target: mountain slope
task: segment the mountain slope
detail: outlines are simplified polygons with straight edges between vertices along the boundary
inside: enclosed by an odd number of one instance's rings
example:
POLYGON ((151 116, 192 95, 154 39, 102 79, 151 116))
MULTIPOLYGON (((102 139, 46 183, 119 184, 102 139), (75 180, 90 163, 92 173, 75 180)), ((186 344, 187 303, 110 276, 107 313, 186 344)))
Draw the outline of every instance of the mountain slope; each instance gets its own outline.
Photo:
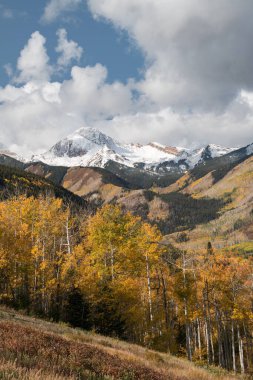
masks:
POLYGON ((79 207, 87 207, 87 203, 85 200, 69 191, 40 176, 35 175, 18 168, 9 167, 4 165, 0 165, 0 199, 5 199, 14 196, 22 194, 29 196, 33 196, 38 197, 40 194, 45 195, 52 195, 58 198, 62 198, 64 202, 73 204, 79 207))
POLYGON ((8 152, 2 153, 4 152, 0 153, 0 165, 8 166, 14 168, 23 169, 24 167, 24 163, 20 161, 16 158, 15 158, 7 153, 8 152))
POLYGON ((68 170, 68 168, 67 167, 55 166, 50 166, 46 164, 39 162, 37 163, 30 163, 23 166, 23 169, 27 172, 43 177, 57 185, 62 185, 62 182, 68 170))
MULTIPOLYGON (((184 248, 205 248, 207 241, 212 241, 213 246, 221 247, 238 244, 253 240, 253 155, 237 165, 232 169, 221 179, 213 184, 210 179, 211 173, 185 187, 181 192, 185 194, 190 194, 198 199, 205 199, 207 198, 226 201, 224 206, 220 211, 220 215, 209 223, 201 224, 191 231, 186 229, 189 241, 183 244, 184 248)), ((177 236, 172 234, 169 238, 176 241, 177 236)))
POLYGON ((213 186, 217 182, 221 180, 226 174, 236 166, 246 160, 253 155, 253 143, 247 146, 231 152, 219 157, 216 157, 207 161, 200 163, 191 170, 182 175, 177 181, 166 188, 157 190, 162 193, 168 193, 176 191, 181 191, 187 194, 196 195, 203 190, 213 186))
POLYGON ((111 201, 116 195, 118 196, 124 192, 124 189, 131 189, 131 185, 117 176, 103 169, 99 168, 89 168, 76 167, 72 168, 69 168, 62 182, 62 186, 72 192, 82 197, 89 197, 89 200, 98 201, 98 203, 102 203, 111 201))
POLYGON ((212 368, 212 373, 200 368, 185 360, 174 357, 168 354, 159 353, 136 345, 132 345, 118 340, 55 324, 32 318, 1 308, 0 313, 0 336, 2 344, 0 354, 0 378, 11 378, 7 368, 15 368, 16 378, 18 372, 24 373, 24 369, 28 369, 31 377, 17 377, 21 380, 36 379, 40 380, 45 379, 58 380, 63 379, 98 380, 109 379, 168 380, 213 380, 217 378, 221 380, 236 379, 236 376, 221 371, 216 368, 212 368), (2 370, 1 362, 6 364, 2 370), (32 377, 37 372, 36 377, 32 377))

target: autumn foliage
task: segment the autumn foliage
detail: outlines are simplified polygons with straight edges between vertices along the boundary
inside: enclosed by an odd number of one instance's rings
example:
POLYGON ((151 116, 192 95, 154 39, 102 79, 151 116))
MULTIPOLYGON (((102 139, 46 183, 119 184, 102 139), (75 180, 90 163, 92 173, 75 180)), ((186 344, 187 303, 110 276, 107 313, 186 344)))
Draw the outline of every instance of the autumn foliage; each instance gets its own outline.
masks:
POLYGON ((21 196, 0 203, 0 298, 1 302, 37 315, 43 316, 57 321, 61 320, 82 328, 91 329, 104 334, 115 336, 156 349, 186 356, 190 360, 208 364, 217 364, 226 369, 241 372, 252 371, 253 359, 252 337, 253 327, 252 258, 233 253, 214 251, 210 243, 205 252, 189 252, 181 251, 163 242, 162 236, 157 228, 148 224, 117 206, 106 205, 93 216, 75 214, 58 199, 48 197, 28 198, 21 196))

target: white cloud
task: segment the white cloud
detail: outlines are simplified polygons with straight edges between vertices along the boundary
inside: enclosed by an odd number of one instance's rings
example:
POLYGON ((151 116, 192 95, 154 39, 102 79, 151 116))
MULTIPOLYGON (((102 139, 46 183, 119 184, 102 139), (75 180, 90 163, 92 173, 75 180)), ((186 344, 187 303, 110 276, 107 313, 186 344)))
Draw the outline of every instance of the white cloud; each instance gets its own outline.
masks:
POLYGON ((46 39, 36 30, 31 36, 27 43, 27 44, 21 52, 17 62, 17 69, 19 70, 19 74, 15 79, 16 82, 23 83, 30 81, 45 81, 49 80, 52 69, 49 64, 49 58, 45 47, 46 39))
POLYGON ((9 86, 0 90, 0 102, 2 101, 0 108, 1 127, 0 132, 0 141, 9 147, 16 145, 16 151, 24 155, 28 155, 34 152, 44 151, 58 139, 71 131, 73 127, 79 127, 78 123, 75 124, 75 120, 67 116, 63 108, 60 103, 59 95, 60 83, 29 83, 19 88, 9 86))
POLYGON ((253 141, 253 136, 252 132, 253 126, 253 93, 242 93, 221 113, 210 112, 202 113, 188 113, 176 112, 169 108, 164 108, 154 112, 139 112, 128 115, 120 115, 108 121, 101 120, 95 123, 96 127, 113 136, 128 143, 135 141, 142 143, 147 143, 151 141, 156 141, 166 145, 174 146, 195 147, 205 145, 211 143, 234 147, 247 145, 253 141))
POLYGON ((58 43, 56 48, 56 52, 60 54, 60 55, 57 62, 59 66, 61 66, 65 67, 69 65, 74 61, 75 61, 79 62, 82 56, 83 52, 83 48, 81 47, 75 42, 71 40, 68 40, 67 35, 67 31, 64 29, 59 29, 57 32, 58 39, 58 43))
POLYGON ((237 95, 242 88, 253 90, 252 64, 253 60, 253 26, 252 22, 253 12, 252 0, 245 0, 241 2, 233 0, 120 0, 120 7, 117 0, 87 0, 94 17, 103 17, 110 21, 118 28, 124 29, 145 54, 147 68, 144 74, 144 78, 137 86, 147 99, 161 107, 171 106, 175 109, 183 109, 192 108, 207 111, 225 108, 237 95))
POLYGON ((0 141, 9 147, 16 147, 17 152, 26 155, 32 152, 36 153, 47 149, 59 139, 88 122, 92 123, 100 118, 104 119, 123 113, 128 113, 132 109, 131 96, 131 89, 118 82, 107 84, 107 71, 105 67, 99 64, 92 67, 82 67, 74 66, 71 70, 71 78, 62 82, 49 82, 49 73, 51 68, 48 64, 48 58, 45 46, 45 38, 36 31, 29 40, 26 46, 22 51, 18 63, 19 73, 18 82, 25 83, 21 86, 9 85, 0 89, 0 118, 1 122, 0 135, 0 141))
POLYGON ((107 72, 105 67, 99 64, 98 64, 93 67, 88 66, 83 68, 76 66, 71 69, 71 79, 67 81, 63 82, 60 95, 63 101, 68 112, 73 112, 78 115, 91 122, 94 120, 104 118, 110 118, 118 114, 125 113, 131 109, 132 105, 131 98, 132 94, 129 88, 118 82, 115 82, 111 84, 106 84, 107 72))
POLYGON ((50 0, 47 4, 44 10, 44 12, 41 20, 46 23, 50 23, 54 21, 59 17, 66 12, 74 11, 82 1, 83 0, 50 0))
POLYGON ((131 100, 131 91, 120 83, 106 84, 106 69, 100 65, 92 67, 73 67, 70 80, 59 83, 38 83, 30 82, 22 87, 17 87, 9 85, 4 88, 0 89, 0 116, 1 122, 0 141, 14 150, 24 155, 31 153, 37 153, 45 151, 60 139, 76 129, 86 124, 94 126, 114 137, 127 142, 137 141, 144 143, 151 141, 157 141, 164 144, 182 146, 193 146, 211 143, 216 143, 228 146, 248 145, 252 141, 253 111, 253 93, 243 92, 220 114, 213 112, 186 114, 175 112, 170 107, 151 112, 134 112, 135 106, 131 100))

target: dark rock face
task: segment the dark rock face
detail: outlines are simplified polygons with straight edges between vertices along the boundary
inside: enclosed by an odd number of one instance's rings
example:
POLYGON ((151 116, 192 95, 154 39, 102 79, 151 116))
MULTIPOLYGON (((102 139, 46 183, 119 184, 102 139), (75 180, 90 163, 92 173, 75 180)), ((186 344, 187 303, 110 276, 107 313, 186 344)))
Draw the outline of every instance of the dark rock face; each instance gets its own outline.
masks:
POLYGON ((77 146, 74 143, 73 145, 73 141, 64 140, 59 142, 51 149, 51 151, 55 156, 60 157, 66 156, 71 157, 78 157, 87 154, 87 149, 77 146))

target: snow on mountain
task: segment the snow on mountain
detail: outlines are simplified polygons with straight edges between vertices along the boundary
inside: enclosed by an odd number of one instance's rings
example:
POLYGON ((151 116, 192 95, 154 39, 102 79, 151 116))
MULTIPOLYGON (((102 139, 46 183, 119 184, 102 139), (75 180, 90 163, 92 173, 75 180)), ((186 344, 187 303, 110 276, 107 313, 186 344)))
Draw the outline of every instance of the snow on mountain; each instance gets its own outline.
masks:
POLYGON ((210 144, 205 147, 188 151, 189 150, 185 150, 182 154, 185 158, 187 164, 188 164, 189 168, 192 168, 201 163, 213 158, 220 157, 231 152, 235 150, 237 148, 229 148, 218 145, 212 144, 210 144))
POLYGON ((23 163, 28 162, 28 160, 21 156, 9 150, 2 144, 0 144, 0 156, 5 156, 13 158, 18 161, 23 162, 23 163))
POLYGON ((249 155, 253 154, 253 144, 251 144, 247 146, 246 149, 247 155, 249 155))
POLYGON ((81 128, 66 138, 62 140, 52 147, 49 152, 58 157, 65 157, 63 156, 72 157, 78 157, 82 156, 99 147, 106 147, 113 151, 121 151, 121 146, 115 141, 110 137, 95 129, 91 128, 81 128))
POLYGON ((225 147, 218 145, 213 144, 209 144, 206 148, 207 150, 210 154, 211 158, 220 157, 235 150, 236 149, 238 149, 234 147, 232 148, 225 147))
POLYGON ((74 166, 86 166, 105 167, 108 162, 113 161, 131 167, 135 167, 141 165, 143 169, 161 172, 175 170, 175 167, 182 171, 195 167, 198 164, 212 158, 221 156, 234 150, 234 148, 227 148, 217 145, 210 145, 197 149, 192 150, 179 147, 172 147, 153 142, 146 145, 136 144, 122 144, 96 129, 88 127, 85 127, 78 130, 64 139, 55 144, 49 151, 41 155, 33 156, 32 161, 41 161, 49 165, 73 167, 74 166))
POLYGON ((110 160, 118 162, 128 166, 134 167, 136 163, 142 162, 147 164, 157 162, 175 159, 178 153, 175 147, 170 150, 174 149, 174 153, 169 153, 166 149, 166 147, 156 143, 152 143, 148 145, 132 144, 122 144, 108 136, 97 130, 92 128, 81 128, 56 144, 46 153, 32 158, 33 161, 41 161, 51 165, 72 166, 95 166, 104 167, 106 163, 110 160))

